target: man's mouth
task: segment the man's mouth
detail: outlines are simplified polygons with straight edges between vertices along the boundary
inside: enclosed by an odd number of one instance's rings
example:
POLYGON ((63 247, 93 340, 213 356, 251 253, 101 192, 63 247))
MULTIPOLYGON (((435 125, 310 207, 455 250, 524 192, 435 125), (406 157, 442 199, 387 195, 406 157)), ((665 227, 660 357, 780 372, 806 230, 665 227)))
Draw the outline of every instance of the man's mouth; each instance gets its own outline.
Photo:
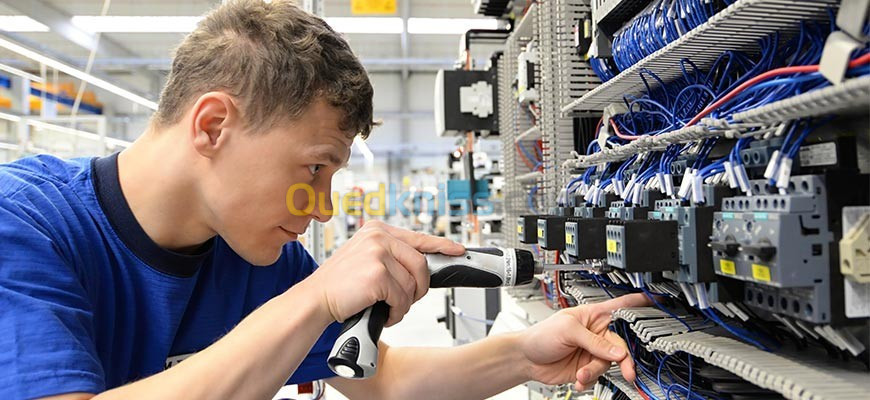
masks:
POLYGON ((282 227, 279 227, 285 234, 293 240, 297 239, 300 234, 296 232, 290 231, 282 227))

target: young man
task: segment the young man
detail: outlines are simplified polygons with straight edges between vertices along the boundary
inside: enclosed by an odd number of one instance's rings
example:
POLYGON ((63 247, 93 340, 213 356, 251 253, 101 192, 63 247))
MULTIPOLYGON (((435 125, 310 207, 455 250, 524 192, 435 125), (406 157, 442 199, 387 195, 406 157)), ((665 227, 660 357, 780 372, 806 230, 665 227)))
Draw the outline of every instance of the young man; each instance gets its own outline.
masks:
POLYGON ((460 255, 465 250, 457 243, 373 222, 368 224, 319 268, 295 240, 313 220, 328 221, 331 196, 318 197, 309 216, 291 215, 287 202, 298 210, 312 207, 304 190, 287 200, 287 188, 300 183, 311 185, 317 193, 330 193, 331 176, 348 160, 353 136, 368 136, 372 127, 372 88, 365 72, 345 41, 321 20, 284 1, 243 0, 230 2, 213 11, 177 49, 169 79, 150 127, 129 149, 110 157, 64 161, 46 155, 28 158, 0 167, 0 398, 109 399, 269 399, 286 381, 300 382, 323 379, 354 399, 480 399, 529 380, 589 386, 616 361, 627 379, 634 379, 633 365, 623 342, 607 329, 611 309, 645 304, 641 297, 625 297, 606 303, 565 310, 524 332, 488 338, 473 344, 447 349, 381 348, 378 373, 372 380, 352 381, 334 377, 325 364, 340 322, 380 299, 392 305, 388 325, 396 323, 429 288, 424 252, 460 255))

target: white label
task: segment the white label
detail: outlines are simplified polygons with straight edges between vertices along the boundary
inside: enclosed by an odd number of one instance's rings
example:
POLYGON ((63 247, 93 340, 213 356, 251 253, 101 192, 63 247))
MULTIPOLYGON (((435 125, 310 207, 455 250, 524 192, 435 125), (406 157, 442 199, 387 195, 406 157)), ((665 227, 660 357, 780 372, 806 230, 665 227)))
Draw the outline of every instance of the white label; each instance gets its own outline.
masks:
POLYGON ((800 165, 804 167, 816 166, 833 165, 837 163, 836 144, 833 142, 827 142, 813 145, 805 145, 801 147, 799 153, 800 165))
POLYGON ((845 285, 845 302, 846 306, 845 313, 848 318, 861 318, 870 317, 870 284, 863 284, 854 282, 848 279, 844 279, 845 285))

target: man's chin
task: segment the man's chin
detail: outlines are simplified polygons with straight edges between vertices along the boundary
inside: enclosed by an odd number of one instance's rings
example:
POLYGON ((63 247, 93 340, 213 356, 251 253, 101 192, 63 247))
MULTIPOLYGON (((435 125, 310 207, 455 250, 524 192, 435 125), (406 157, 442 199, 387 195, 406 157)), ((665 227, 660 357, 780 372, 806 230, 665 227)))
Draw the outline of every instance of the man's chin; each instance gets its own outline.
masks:
POLYGON ((254 266, 263 267, 274 265, 280 258, 282 254, 283 246, 278 249, 278 252, 270 251, 264 251, 253 254, 239 254, 243 259, 254 266))

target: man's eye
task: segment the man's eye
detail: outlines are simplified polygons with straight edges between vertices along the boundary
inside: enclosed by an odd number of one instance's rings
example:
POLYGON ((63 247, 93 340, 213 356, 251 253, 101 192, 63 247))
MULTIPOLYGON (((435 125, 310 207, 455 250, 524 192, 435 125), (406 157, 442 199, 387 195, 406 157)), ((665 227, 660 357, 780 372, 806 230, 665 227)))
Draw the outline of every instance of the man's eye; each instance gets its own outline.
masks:
POLYGON ((309 169, 312 175, 316 174, 316 173, 324 166, 319 164, 317 165, 312 165, 308 166, 309 169))

